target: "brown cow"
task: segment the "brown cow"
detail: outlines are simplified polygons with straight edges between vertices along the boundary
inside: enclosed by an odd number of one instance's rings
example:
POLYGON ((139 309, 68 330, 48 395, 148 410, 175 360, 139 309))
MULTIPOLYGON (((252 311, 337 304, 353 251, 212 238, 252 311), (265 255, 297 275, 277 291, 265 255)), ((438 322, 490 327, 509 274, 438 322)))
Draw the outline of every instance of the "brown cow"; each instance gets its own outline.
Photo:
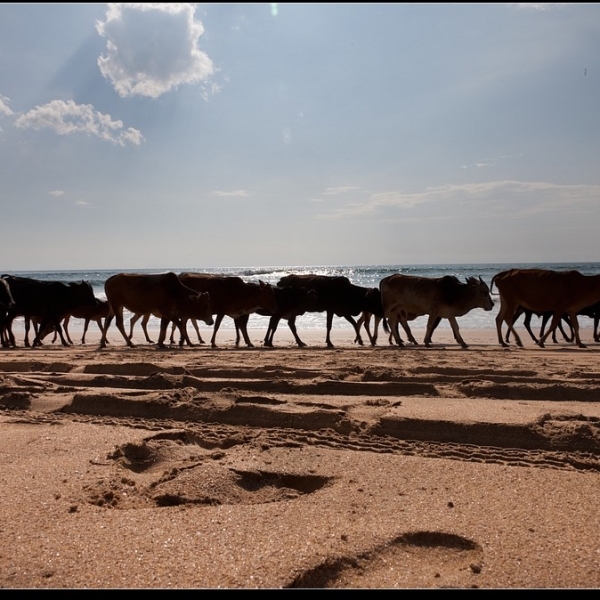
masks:
POLYGON ((430 346, 433 331, 441 318, 447 318, 451 325, 455 340, 463 347, 467 346, 460 334, 456 317, 465 315, 474 308, 481 308, 489 312, 494 306, 487 284, 480 278, 469 277, 464 284, 452 275, 435 278, 399 274, 395 274, 380 280, 380 287, 385 317, 398 344, 402 345, 398 332, 398 323, 408 326, 407 322, 410 316, 428 315, 427 327, 424 342, 425 346, 430 346))
POLYGON ((513 326, 516 311, 519 306, 537 313, 552 312, 552 319, 549 329, 538 339, 538 345, 543 348, 546 338, 554 332, 565 314, 569 318, 577 345, 582 348, 586 347, 580 338, 577 314, 582 310, 600 301, 600 275, 584 275, 577 270, 559 271, 544 269, 520 269, 516 268, 497 273, 492 280, 492 288, 495 284, 500 295, 500 309, 496 319, 496 324, 499 343, 503 346, 508 346, 502 337, 502 323, 506 322, 519 347, 523 345, 513 326))
POLYGON ((182 321, 188 318, 199 318, 209 325, 213 323, 209 294, 198 292, 184 285, 174 272, 159 274, 119 273, 108 278, 105 283, 105 291, 110 310, 106 318, 100 346, 105 347, 107 342, 106 335, 113 316, 115 317, 117 327, 130 348, 135 346, 125 331, 123 321, 123 308, 135 313, 152 314, 161 319, 161 325, 158 346, 163 349, 168 323, 172 321, 176 323, 182 332, 181 345, 184 337, 182 321))
MULTIPOLYGON (((187 286, 199 292, 208 292, 211 298, 212 314, 216 316, 211 342, 211 347, 216 349, 216 334, 225 315, 235 320, 239 317, 263 310, 273 313, 277 311, 277 302, 273 288, 270 284, 261 281, 257 283, 247 282, 236 276, 228 276, 190 272, 179 274, 180 281, 187 286)), ((247 347, 253 347, 244 324, 240 327, 247 347)), ((184 327, 181 334, 187 339, 184 327)))

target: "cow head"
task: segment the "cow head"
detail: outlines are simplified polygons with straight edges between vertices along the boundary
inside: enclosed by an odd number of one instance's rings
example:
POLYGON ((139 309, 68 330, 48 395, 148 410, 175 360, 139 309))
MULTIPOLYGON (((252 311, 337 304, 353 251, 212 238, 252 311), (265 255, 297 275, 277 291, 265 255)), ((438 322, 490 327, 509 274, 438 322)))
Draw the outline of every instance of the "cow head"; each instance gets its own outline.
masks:
POLYGON ((472 287, 476 304, 476 306, 488 311, 492 310, 494 303, 491 297, 490 291, 488 286, 482 278, 469 277, 467 280, 467 284, 472 287))
POLYGON ((94 294, 93 289, 90 283, 82 280, 81 282, 71 282, 68 284, 70 289, 74 291, 74 296, 77 300, 77 302, 85 306, 96 307, 98 306, 100 301, 94 294))
POLYGON ((262 304, 262 308, 271 312, 276 313, 278 309, 278 305, 276 296, 272 285, 261 280, 259 280, 259 284, 261 291, 262 304))
POLYGON ((212 304, 210 298, 210 294, 207 292, 200 292, 189 297, 191 305, 190 316, 203 321, 208 325, 213 325, 214 321, 212 315, 212 304))

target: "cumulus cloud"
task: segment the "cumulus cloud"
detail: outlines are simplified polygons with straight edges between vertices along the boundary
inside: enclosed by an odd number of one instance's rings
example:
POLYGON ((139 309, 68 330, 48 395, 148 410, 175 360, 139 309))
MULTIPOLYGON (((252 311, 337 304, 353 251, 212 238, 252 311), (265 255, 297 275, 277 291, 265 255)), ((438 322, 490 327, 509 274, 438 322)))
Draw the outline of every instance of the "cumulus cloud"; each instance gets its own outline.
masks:
POLYGON ((8 104, 9 104, 9 99, 0 94, 0 114, 2 114, 8 116, 12 115, 13 113, 8 104))
MULTIPOLYGON (((194 19, 195 6, 191 4, 126 3, 122 4, 110 3, 103 21, 97 21, 96 26, 98 33, 107 39, 106 53, 98 58, 98 65, 104 77, 110 81, 119 95, 125 97, 137 95, 156 98, 182 84, 193 84, 207 81, 216 72, 211 59, 196 46, 204 30, 202 23, 194 19)), ((214 86, 206 86, 205 93, 214 92, 214 86)))
POLYGON ((18 127, 38 130, 48 128, 60 135, 69 135, 75 133, 84 133, 121 146, 128 144, 139 145, 144 139, 140 131, 133 128, 123 129, 123 122, 119 120, 114 120, 108 115, 103 114, 95 110, 92 105, 79 105, 72 101, 55 100, 47 104, 39 106, 19 116, 14 123, 18 127))

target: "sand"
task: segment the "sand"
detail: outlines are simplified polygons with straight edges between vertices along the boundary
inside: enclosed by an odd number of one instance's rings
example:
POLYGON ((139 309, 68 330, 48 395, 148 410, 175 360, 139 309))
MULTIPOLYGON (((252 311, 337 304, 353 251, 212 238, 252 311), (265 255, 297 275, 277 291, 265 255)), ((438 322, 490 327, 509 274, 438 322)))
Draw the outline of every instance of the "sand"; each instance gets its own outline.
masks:
POLYGON ((583 331, 587 349, 562 342, 539 349, 524 335, 525 348, 501 348, 491 331, 461 330, 470 348, 458 348, 448 331, 437 330, 432 347, 390 347, 382 336, 377 347, 355 345, 348 330, 332 330, 333 349, 325 348, 325 332, 300 331, 309 347, 297 348, 285 326, 279 327, 272 350, 259 345, 264 331, 250 330, 255 348, 235 347, 233 331, 219 330, 216 350, 206 346, 160 349, 144 342, 139 329, 136 348, 127 347, 114 326, 109 333, 109 347, 100 350, 98 330, 91 324, 84 346, 72 326, 73 347, 49 343, 32 348, 0 349, 0 588, 595 588, 600 586, 600 344, 593 344, 588 328, 583 331))

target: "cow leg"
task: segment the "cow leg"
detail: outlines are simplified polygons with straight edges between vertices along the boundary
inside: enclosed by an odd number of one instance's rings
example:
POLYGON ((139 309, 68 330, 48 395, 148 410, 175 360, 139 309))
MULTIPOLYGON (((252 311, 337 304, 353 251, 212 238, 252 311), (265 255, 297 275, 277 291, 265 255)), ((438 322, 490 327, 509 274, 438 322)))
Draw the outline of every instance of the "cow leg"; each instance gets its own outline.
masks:
POLYGON ((333 312, 329 311, 327 312, 326 323, 326 344, 328 348, 334 348, 334 347, 330 339, 330 334, 332 326, 333 318, 333 312))
POLYGON ((133 331, 135 323, 143 316, 140 314, 135 314, 131 317, 130 322, 130 329, 129 338, 132 339, 133 335, 133 331))
MULTIPOLYGON (((158 348, 162 349, 166 348, 164 341, 166 339, 168 324, 172 320, 166 317, 161 317, 159 338, 157 344, 158 348)), ((173 322, 178 324, 180 326, 181 324, 181 320, 174 320, 173 322)))
POLYGON ((9 315, 5 320, 4 326, 5 334, 5 338, 9 347, 16 347, 16 341, 12 329, 12 324, 14 319, 14 315, 9 315))
POLYGON ((70 337, 68 329, 68 326, 70 322, 70 315, 69 315, 67 316, 66 316, 63 322, 63 326, 64 334, 66 338, 70 345, 74 344, 73 343, 72 339, 70 337))
POLYGON ((273 340, 275 332, 278 326, 279 320, 280 322, 280 317, 273 315, 275 316, 271 316, 263 342, 264 346, 269 347, 273 347, 273 340))
MULTIPOLYGON (((240 329, 247 347, 252 348, 254 347, 254 345, 250 339, 247 330, 247 324, 249 319, 249 315, 245 315, 246 318, 242 320, 241 326, 240 329)), ((236 346, 238 340, 236 338, 236 346)), ((237 334, 237 337, 239 337, 239 334, 237 334)))
POLYGON ((223 314, 218 314, 214 325, 213 334, 211 338, 211 345, 212 349, 217 347, 216 342, 216 338, 217 332, 223 319, 225 315, 223 314))
POLYGON ((392 335, 398 346, 403 347, 404 343, 400 336, 398 324, 399 318, 400 320, 400 315, 396 313, 391 313, 388 319, 388 323, 390 331, 390 335, 392 335))
MULTIPOLYGON (((418 345, 417 341, 414 337, 408 323, 408 319, 406 319, 404 315, 402 315, 399 324, 401 325, 407 336, 407 339, 414 345, 418 345)), ((398 331, 398 324, 396 324, 396 328, 398 331)))
POLYGON ((496 324, 498 340, 502 347, 508 347, 508 343, 505 342, 502 335, 502 323, 506 321, 508 328, 507 336, 511 331, 516 341, 517 346, 522 347, 522 343, 520 338, 513 325, 515 313, 518 307, 510 305, 504 304, 501 297, 501 304, 500 309, 496 317, 496 324))
MULTIPOLYGON (((193 346, 187 334, 187 318, 183 318, 179 319, 174 317, 172 320, 174 326, 178 327, 180 334, 179 347, 183 349, 184 343, 190 346, 193 346)), ((171 334, 171 343, 173 343, 173 334, 171 334)))
POLYGON ((31 321, 30 317, 25 316, 27 317, 24 317, 24 324, 25 330, 24 343, 25 347, 30 347, 29 335, 29 331, 31 326, 31 321))
MULTIPOLYGON (((180 340, 180 346, 183 346, 183 343, 187 344, 188 346, 193 347, 194 345, 191 341, 187 332, 187 326, 188 318, 182 318, 181 321, 182 326, 180 340)), ((192 323, 193 322, 197 328, 197 325, 194 319, 192 319, 192 323)))
POLYGON ((126 342, 129 347, 135 347, 135 345, 127 334, 124 327, 123 311, 123 307, 120 307, 115 313, 115 323, 122 336, 126 342))
POLYGON ((538 345, 543 348, 545 347, 544 344, 545 340, 555 331, 562 317, 562 312, 554 312, 552 318, 551 324, 548 330, 544 334, 538 341, 538 345))
MULTIPOLYGON (((513 317, 513 322, 515 322, 520 316, 524 311, 524 309, 520 306, 518 306, 513 317)), ((509 343, 510 335, 510 329, 507 329, 507 334, 506 332, 505 340, 507 344, 509 343)), ((529 326, 525 324, 526 328, 529 326)), ((529 316, 529 321, 527 322, 528 324, 530 320, 529 316)), ((527 320, 527 315, 526 318, 527 320)), ((531 336, 531 331, 530 334, 531 336)))
MULTIPOLYGON (((568 315, 564 315, 559 323, 558 327, 565 341, 569 342, 573 342, 574 340, 573 327, 570 319, 568 315), (570 331, 570 335, 567 335, 563 327, 563 320, 568 326, 570 331)), ((556 342, 556 339, 553 340, 556 342)))
POLYGON ((468 346, 460 334, 459 329, 458 323, 455 317, 448 317, 448 321, 450 322, 454 335, 455 340, 464 348, 467 348, 468 346))
MULTIPOLYGON (((87 318, 86 318, 84 322, 84 326, 81 340, 81 344, 85 346, 85 338, 89 325, 91 319, 87 318)), ((96 321, 100 329, 101 331, 102 329, 102 324, 100 319, 97 319, 96 321)))
POLYGON ((346 320, 352 324, 354 328, 356 336, 355 337, 355 344, 357 341, 360 346, 364 345, 362 338, 360 334, 360 327, 352 316, 345 316, 346 320))
POLYGON ((239 344, 242 334, 246 342, 247 334, 245 328, 249 319, 249 315, 241 315, 241 316, 233 318, 236 331, 235 347, 239 347, 239 344))
POLYGON ((428 317, 426 328, 426 333, 424 339, 424 345, 428 348, 431 344, 432 335, 435 328, 438 315, 432 312, 428 317))
POLYGON ((196 319, 191 319, 191 323, 197 334, 198 342, 200 344, 205 344, 205 343, 200 333, 198 323, 196 319))
POLYGON ((45 318, 38 327, 37 332, 32 344, 33 347, 37 347, 42 345, 42 340, 45 335, 50 331, 51 324, 60 337, 63 346, 68 347, 69 345, 63 334, 62 328, 59 319, 55 318, 45 318))
MULTIPOLYGON (((145 336, 146 341, 150 344, 153 344, 154 342, 150 337, 148 333, 147 325, 148 325, 151 315, 150 314, 146 314, 142 316, 141 326, 145 336)), ((165 332, 165 337, 166 335, 166 330, 165 332)), ((164 344, 164 339, 163 342, 164 344)))
POLYGON ((296 317, 291 317, 293 318, 288 319, 288 325, 295 339, 298 346, 299 347, 306 347, 306 344, 300 339, 296 328, 295 321, 296 317))
POLYGON ((569 320, 570 319, 574 337, 579 348, 584 348, 588 347, 582 342, 580 336, 578 319, 577 314, 574 310, 568 313, 569 320))
MULTIPOLYGON (((360 317, 357 321, 357 325, 359 332, 362 325, 363 325, 367 333, 371 345, 374 346, 375 342, 373 336, 371 335, 370 326, 371 312, 363 311, 360 317)), ((354 342, 362 344, 362 340, 359 341, 359 336, 356 336, 354 342)), ((377 325, 379 321, 375 320, 377 325)), ((374 317, 377 319, 379 317, 374 317)))
POLYGON ((102 334, 100 342, 100 348, 105 348, 107 343, 107 332, 114 315, 112 308, 109 307, 108 315, 105 319, 103 328, 102 329, 102 334))
MULTIPOLYGON (((530 311, 526 311, 524 319, 524 325, 529 334, 532 339, 537 345, 538 339, 533 332, 531 326, 531 320, 534 313, 530 311)), ((547 314, 542 316, 542 323, 540 331, 540 337, 543 335, 545 326, 549 318, 547 314)), ((519 306, 513 318, 513 324, 523 311, 519 306)), ((507 332, 507 339, 509 335, 509 332, 507 332)))
POLYGON ((377 346, 378 332, 379 324, 382 322, 382 316, 374 315, 373 335, 372 336, 367 323, 366 328, 370 340, 371 346, 377 346))
POLYGON ((239 348, 240 337, 241 339, 240 333, 242 334, 246 343, 249 347, 253 347, 251 343, 249 343, 248 335, 246 330, 246 326, 248 322, 249 318, 249 314, 245 314, 238 317, 234 318, 234 322, 236 333, 235 346, 239 348))

